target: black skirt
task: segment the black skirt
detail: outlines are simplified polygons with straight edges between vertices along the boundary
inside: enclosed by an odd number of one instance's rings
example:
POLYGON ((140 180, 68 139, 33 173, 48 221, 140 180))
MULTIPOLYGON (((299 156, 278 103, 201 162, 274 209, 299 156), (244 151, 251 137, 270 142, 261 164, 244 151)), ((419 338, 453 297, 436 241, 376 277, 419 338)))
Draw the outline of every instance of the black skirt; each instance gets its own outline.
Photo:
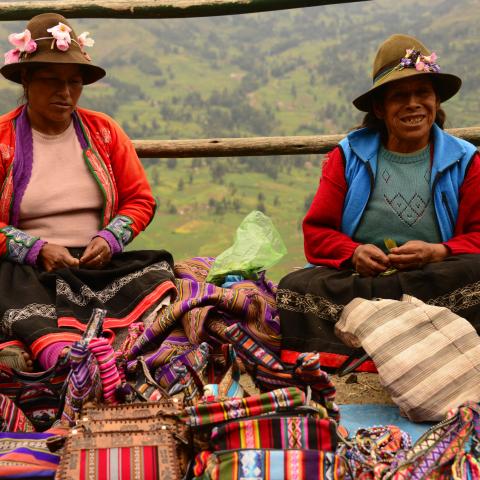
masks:
POLYGON ((5 260, 0 262, 0 309, 1 327, 4 338, 21 340, 36 355, 47 345, 56 341, 73 341, 80 338, 94 308, 101 308, 107 311, 103 327, 108 330, 127 326, 138 319, 168 294, 175 296, 175 288, 173 270, 173 258, 166 250, 158 251, 135 251, 123 253, 113 256, 109 265, 102 269, 66 268, 49 273, 27 265, 22 265, 5 260))
POLYGON ((339 270, 318 266, 293 272, 284 277, 280 282, 276 297, 281 326, 282 350, 298 352, 315 351, 351 355, 356 353, 344 344, 334 335, 334 324, 339 318, 344 306, 356 297, 368 299, 379 298, 400 299, 403 294, 412 295, 429 304, 446 307, 470 321, 479 333, 480 327, 480 255, 460 255, 449 257, 442 262, 428 264, 421 269, 394 273, 390 275, 373 277, 362 277, 350 270, 339 270))

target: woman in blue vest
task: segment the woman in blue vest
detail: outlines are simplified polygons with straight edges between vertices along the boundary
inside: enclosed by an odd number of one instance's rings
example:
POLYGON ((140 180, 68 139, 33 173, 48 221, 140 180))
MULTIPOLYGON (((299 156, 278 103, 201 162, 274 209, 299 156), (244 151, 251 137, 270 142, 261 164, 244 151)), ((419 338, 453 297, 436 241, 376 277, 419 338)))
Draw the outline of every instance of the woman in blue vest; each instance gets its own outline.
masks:
POLYGON ((435 53, 411 36, 396 34, 387 39, 380 47, 374 60, 372 88, 354 100, 353 104, 366 114, 361 128, 352 132, 326 157, 318 190, 303 223, 306 259, 315 267, 288 274, 280 283, 277 299, 281 319, 283 359, 293 361, 300 351, 322 351, 322 365, 338 367, 353 351, 333 335, 333 327, 345 304, 356 297, 398 299, 405 293, 435 304, 447 307, 470 320, 478 330, 480 326, 480 181, 480 157, 474 145, 443 132, 445 114, 439 105, 457 93, 461 85, 460 77, 441 72, 435 53))

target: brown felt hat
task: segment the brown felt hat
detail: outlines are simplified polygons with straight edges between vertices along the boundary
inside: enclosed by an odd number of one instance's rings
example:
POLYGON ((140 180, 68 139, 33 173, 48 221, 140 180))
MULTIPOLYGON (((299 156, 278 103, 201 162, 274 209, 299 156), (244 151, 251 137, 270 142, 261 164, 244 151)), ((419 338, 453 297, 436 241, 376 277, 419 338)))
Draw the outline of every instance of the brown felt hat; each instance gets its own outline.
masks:
POLYGON ((18 62, 10 63, 5 65, 0 68, 0 73, 7 79, 17 83, 21 83, 21 72, 25 65, 39 65, 48 63, 65 64, 79 64, 82 68, 83 84, 91 84, 104 77, 106 73, 104 69, 93 64, 89 56, 79 45, 77 36, 73 30, 70 32, 71 42, 67 50, 63 51, 57 47, 52 33, 46 30, 56 26, 60 23, 72 28, 68 21, 62 15, 55 13, 44 13, 33 17, 28 23, 26 27, 31 33, 31 39, 36 42, 37 46, 35 52, 21 54, 18 62))
POLYGON ((371 89, 354 100, 353 101, 354 106, 363 112, 368 112, 372 110, 372 100, 380 87, 391 82, 418 75, 426 75, 431 78, 435 85, 437 94, 441 102, 446 101, 457 93, 461 86, 461 79, 454 75, 440 72, 437 64, 436 66, 428 71, 426 70, 418 70, 414 64, 407 66, 402 66, 401 60, 407 56, 407 50, 414 50, 425 56, 429 57, 432 53, 418 40, 412 36, 400 34, 394 34, 381 44, 376 54, 373 65, 372 74, 373 85, 371 89))

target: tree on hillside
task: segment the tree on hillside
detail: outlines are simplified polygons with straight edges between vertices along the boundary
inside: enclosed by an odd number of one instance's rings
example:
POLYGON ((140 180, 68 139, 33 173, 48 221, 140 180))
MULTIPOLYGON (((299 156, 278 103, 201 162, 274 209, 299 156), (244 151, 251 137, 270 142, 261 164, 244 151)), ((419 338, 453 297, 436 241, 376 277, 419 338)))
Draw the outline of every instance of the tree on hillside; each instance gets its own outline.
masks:
POLYGON ((256 206, 256 209, 265 214, 266 214, 266 207, 264 202, 263 201, 259 201, 256 206))
POLYGON ((167 168, 174 170, 176 168, 177 164, 177 159, 175 158, 168 158, 167 161, 167 168))

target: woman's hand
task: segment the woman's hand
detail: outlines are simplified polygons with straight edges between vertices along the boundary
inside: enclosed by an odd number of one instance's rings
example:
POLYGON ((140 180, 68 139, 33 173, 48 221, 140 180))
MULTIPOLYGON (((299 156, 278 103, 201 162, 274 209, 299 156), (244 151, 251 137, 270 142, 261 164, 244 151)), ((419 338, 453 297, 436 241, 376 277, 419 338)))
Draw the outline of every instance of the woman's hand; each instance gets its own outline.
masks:
POLYGON ((378 247, 372 244, 362 244, 356 248, 352 257, 352 263, 356 271, 362 276, 375 276, 387 270, 390 265, 389 257, 378 247))
POLYGON ((445 259, 449 254, 448 248, 442 244, 429 243, 418 240, 411 240, 399 247, 391 248, 388 258, 393 266, 400 270, 405 270, 419 268, 428 263, 439 262, 445 259))
POLYGON ((94 237, 87 246, 80 260, 80 266, 82 267, 94 269, 102 268, 110 262, 112 256, 111 252, 110 247, 107 241, 101 237, 94 237))
POLYGON ((48 273, 61 268, 78 267, 79 265, 79 260, 73 257, 68 250, 68 249, 62 246, 50 243, 44 244, 39 253, 38 260, 43 267, 48 273))

